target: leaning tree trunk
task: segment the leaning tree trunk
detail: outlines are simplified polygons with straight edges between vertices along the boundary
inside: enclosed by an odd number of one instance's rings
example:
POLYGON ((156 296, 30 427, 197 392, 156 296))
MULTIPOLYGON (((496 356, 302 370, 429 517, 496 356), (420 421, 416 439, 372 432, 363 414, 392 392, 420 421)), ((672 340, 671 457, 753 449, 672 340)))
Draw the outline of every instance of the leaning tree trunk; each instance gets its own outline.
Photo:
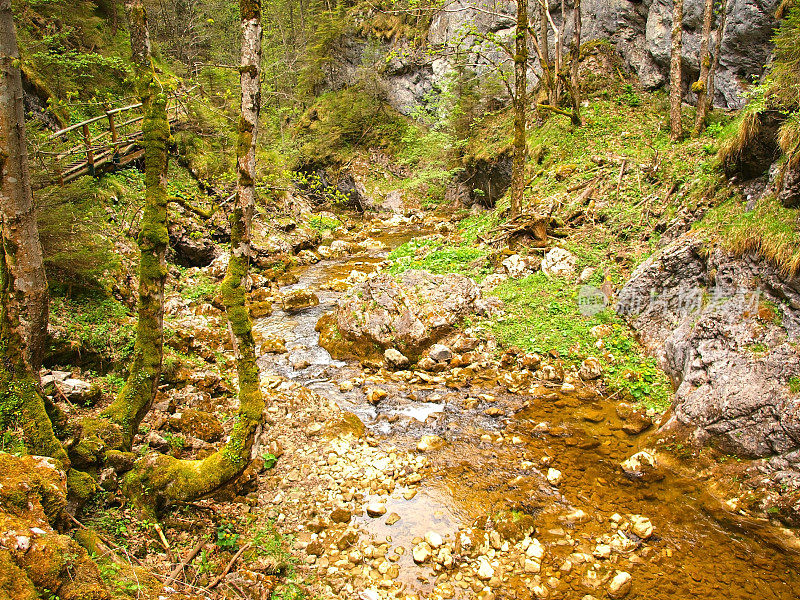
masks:
POLYGON ((727 11, 727 0, 722 0, 720 12, 720 18, 716 34, 715 45, 713 56, 713 60, 710 67, 708 75, 707 92, 707 101, 705 109, 706 113, 703 120, 707 119, 707 113, 712 109, 715 92, 715 75, 718 70, 720 61, 721 49, 726 25, 727 11))
POLYGON ((251 225, 255 204, 255 153, 261 91, 260 84, 261 42, 262 36, 260 0, 240 0, 242 24, 242 47, 240 72, 242 103, 237 150, 237 204, 230 218, 231 230, 231 257, 221 289, 236 357, 240 406, 230 438, 222 449, 200 461, 179 460, 167 455, 153 454, 146 457, 126 479, 126 492, 144 508, 155 510, 177 501, 189 501, 209 494, 238 476, 258 453, 264 403, 261 391, 251 322, 246 303, 246 288, 251 252, 251 225))
POLYGON ((527 62, 528 58, 527 39, 528 23, 527 0, 517 0, 517 21, 515 35, 515 53, 514 57, 515 91, 513 100, 514 108, 514 132, 511 195, 511 214, 512 218, 521 213, 525 183, 525 165, 527 144, 526 135, 527 83, 527 62))
POLYGON ((701 38, 701 44, 699 57, 700 65, 700 73, 697 82, 692 86, 697 95, 695 123, 692 134, 694 137, 698 137, 705 127, 708 111, 708 83, 711 60, 709 47, 713 17, 714 0, 705 0, 704 17, 701 38))
POLYGON ((166 108, 167 95, 156 76, 152 58, 146 12, 141 0, 127 0, 125 6, 128 17, 136 88, 142 103, 144 116, 142 121, 145 170, 145 203, 138 240, 140 255, 137 335, 128 377, 118 397, 104 412, 104 416, 123 429, 123 448, 129 449, 141 421, 149 410, 155 397, 161 372, 163 355, 163 326, 164 286, 167 274, 166 251, 168 242, 167 215, 168 196, 167 187, 168 143, 170 132, 166 108))
POLYGON ((2 97, 0 101, 0 134, 2 138, 3 168, 2 201, 4 240, 12 254, 6 260, 13 287, 9 291, 9 300, 13 306, 20 333, 20 349, 33 374, 37 380, 46 344, 48 316, 48 291, 30 181, 26 140, 21 73, 19 67, 19 53, 10 0, 1 0, 0 5, 0 63, 2 67, 2 97))
POLYGON ((580 107, 581 100, 580 91, 580 82, 579 71, 582 22, 581 13, 581 0, 574 0, 574 10, 573 17, 574 27, 571 63, 570 80, 570 92, 573 106, 572 119, 572 123, 576 126, 581 126, 580 107))
POLYGON ((681 139, 683 135, 682 120, 682 48, 683 22, 683 0, 673 0, 673 19, 671 37, 670 89, 670 130, 672 140, 676 141, 681 139))
POLYGON ((2 178, 0 190, 0 211, 2 243, 0 254, 0 299, 2 306, 0 317, 0 399, 4 408, 14 412, 24 431, 25 443, 29 452, 53 457, 69 467, 67 455, 54 433, 38 383, 38 373, 45 341, 47 322, 47 290, 40 243, 29 176, 23 101, 23 93, 16 33, 10 0, 0 0, 0 174, 2 178))
POLYGON ((545 78, 545 83, 547 90, 547 101, 549 105, 555 106, 555 88, 553 72, 551 67, 548 34, 549 25, 548 20, 549 13, 548 0, 539 0, 540 12, 540 40, 539 44, 543 70, 545 78))

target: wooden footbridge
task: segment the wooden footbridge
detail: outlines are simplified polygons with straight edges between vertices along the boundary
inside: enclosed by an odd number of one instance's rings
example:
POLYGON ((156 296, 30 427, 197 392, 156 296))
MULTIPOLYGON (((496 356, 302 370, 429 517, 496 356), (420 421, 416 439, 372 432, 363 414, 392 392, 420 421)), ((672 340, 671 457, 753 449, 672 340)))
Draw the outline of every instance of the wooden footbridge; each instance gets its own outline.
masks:
MULTIPOLYGON (((59 130, 49 136, 48 143, 54 150, 38 152, 55 163, 53 169, 58 172, 58 181, 63 185, 85 175, 93 176, 112 171, 134 162, 143 155, 141 122, 143 121, 142 104, 138 103, 107 110, 102 114, 59 130)), ((171 95, 167 104, 167 111, 170 127, 174 129, 183 119, 186 113, 178 95, 171 95)))

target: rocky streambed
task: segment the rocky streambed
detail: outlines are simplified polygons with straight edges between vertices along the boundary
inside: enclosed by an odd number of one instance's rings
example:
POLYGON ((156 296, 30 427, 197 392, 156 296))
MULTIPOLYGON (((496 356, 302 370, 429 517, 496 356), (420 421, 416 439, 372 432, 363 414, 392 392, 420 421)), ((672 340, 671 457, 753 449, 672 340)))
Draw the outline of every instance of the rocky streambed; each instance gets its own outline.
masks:
POLYGON ((797 557, 775 526, 740 512, 729 485, 720 490, 706 473, 680 474, 670 455, 653 449, 658 441, 651 422, 660 416, 602 396, 578 378, 565 385, 530 378, 533 368, 547 375, 547 366, 526 364, 533 357, 513 356, 494 361, 491 342, 474 343, 480 336, 470 329, 444 340, 449 356, 437 347, 412 367, 391 354, 336 361, 319 344, 319 321, 339 302, 344 291, 385 266, 387 251, 415 234, 405 222, 383 230, 377 241, 339 253, 322 250, 323 260, 299 269, 297 281, 280 289, 284 307, 255 322, 264 387, 270 391, 270 437, 281 460, 258 479, 258 503, 251 510, 272 519, 283 533, 290 535, 302 562, 295 568, 324 597, 357 598, 658 598, 797 598, 797 557))

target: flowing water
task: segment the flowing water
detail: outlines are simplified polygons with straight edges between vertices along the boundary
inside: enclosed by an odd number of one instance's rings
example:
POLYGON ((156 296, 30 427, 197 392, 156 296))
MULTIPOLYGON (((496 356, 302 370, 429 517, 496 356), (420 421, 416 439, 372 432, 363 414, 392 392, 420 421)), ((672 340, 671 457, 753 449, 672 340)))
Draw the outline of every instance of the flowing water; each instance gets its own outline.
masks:
MULTIPOLYGON (((340 392, 339 381, 367 377, 358 363, 333 360, 319 345, 315 325, 321 315, 334 307, 342 281, 353 271, 370 272, 387 257, 383 251, 324 261, 302 269, 297 283, 282 290, 305 287, 318 293, 321 305, 288 315, 279 310, 256 323, 256 328, 286 338, 287 354, 262 356, 261 370, 288 377, 334 400, 345 410, 355 412, 386 445, 411 446, 424 434, 436 434, 448 439, 449 445, 430 456, 433 465, 418 494, 409 500, 392 496, 386 507, 402 519, 390 527, 379 519, 359 518, 359 526, 377 539, 389 539, 410 549, 412 539, 430 530, 452 535, 460 527, 484 523, 487 518, 502 510, 535 518, 536 535, 552 558, 565 559, 573 552, 591 553, 599 537, 609 533, 609 522, 615 514, 645 514, 656 527, 656 533, 638 553, 609 566, 633 572, 635 584, 629 597, 657 599, 790 599, 800 597, 800 578, 797 573, 798 557, 773 545, 768 526, 738 517, 707 492, 707 482, 666 472, 664 480, 648 483, 627 479, 618 464, 645 446, 647 436, 632 437, 622 431, 614 402, 585 392, 566 394, 542 388, 537 395, 510 395, 491 385, 449 389, 440 381, 418 384, 390 379, 373 380, 391 393, 377 408, 367 403, 362 389, 340 392), (578 526, 564 516, 580 508, 592 518, 578 526), (560 470, 563 477, 557 486, 548 484, 543 474, 550 467, 560 470), (505 415, 499 419, 486 416, 483 411, 489 405, 501 407, 505 415)), ((585 569, 552 571, 563 583, 559 597, 580 599, 586 594, 585 569)), ((415 565, 408 552, 399 560, 402 580, 424 592, 430 588, 430 571, 415 565)), ((381 239, 393 248, 420 232, 397 229, 385 231, 381 239)), ((508 587, 527 588, 512 577, 508 587)), ((602 587, 593 594, 604 598, 602 587)))

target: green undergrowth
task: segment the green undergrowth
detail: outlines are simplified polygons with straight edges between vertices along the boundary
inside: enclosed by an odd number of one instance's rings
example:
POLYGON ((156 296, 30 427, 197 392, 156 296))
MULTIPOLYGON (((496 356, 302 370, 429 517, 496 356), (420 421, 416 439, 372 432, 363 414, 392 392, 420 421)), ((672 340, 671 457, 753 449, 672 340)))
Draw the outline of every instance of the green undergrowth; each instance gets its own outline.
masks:
POLYGON ((709 247, 717 244, 728 251, 738 254, 753 252, 771 261, 788 275, 796 275, 800 270, 800 227, 795 209, 784 208, 772 193, 761 198, 752 209, 748 211, 746 201, 740 196, 736 196, 709 211, 702 220, 694 226, 695 231, 704 238, 709 247))
POLYGON ((84 361, 88 364, 101 370, 109 368, 121 368, 132 354, 135 338, 135 326, 127 307, 113 298, 97 294, 90 294, 72 298, 55 296, 51 298, 50 311, 50 321, 57 334, 57 340, 50 349, 51 359, 58 361, 61 356, 84 361))
POLYGON ((523 279, 506 281, 490 292, 504 301, 506 316, 488 324, 504 348, 517 347, 527 351, 542 353, 555 352, 569 365, 578 365, 581 360, 591 355, 599 358, 604 369, 604 379, 612 392, 624 398, 630 398, 647 406, 663 410, 669 406, 672 389, 667 377, 658 369, 655 359, 644 355, 632 332, 610 308, 591 316, 582 314, 579 304, 580 285, 562 278, 551 278, 540 271, 523 279), (593 346, 597 340, 590 331, 596 325, 610 325, 612 333, 603 340, 605 347, 602 351, 593 346))
POLYGON ((415 238, 391 252, 388 259, 394 262, 389 271, 396 275, 408 270, 417 269, 426 270, 436 274, 457 273, 469 276, 479 281, 491 272, 491 267, 488 259, 489 251, 469 245, 452 246, 436 238, 415 238))

